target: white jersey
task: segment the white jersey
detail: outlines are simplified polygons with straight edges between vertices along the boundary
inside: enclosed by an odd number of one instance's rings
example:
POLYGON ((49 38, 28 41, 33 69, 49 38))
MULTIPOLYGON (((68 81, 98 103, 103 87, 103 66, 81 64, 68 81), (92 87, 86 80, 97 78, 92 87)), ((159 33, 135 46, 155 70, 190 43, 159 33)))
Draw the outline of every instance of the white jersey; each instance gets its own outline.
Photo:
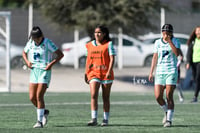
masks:
POLYGON ((24 52, 27 53, 28 57, 28 60, 33 64, 32 67, 43 69, 47 67, 45 66, 50 63, 52 60, 53 52, 54 52, 58 49, 56 45, 50 40, 48 38, 44 38, 42 42, 38 47, 32 39, 31 39, 28 41, 24 49, 24 52))

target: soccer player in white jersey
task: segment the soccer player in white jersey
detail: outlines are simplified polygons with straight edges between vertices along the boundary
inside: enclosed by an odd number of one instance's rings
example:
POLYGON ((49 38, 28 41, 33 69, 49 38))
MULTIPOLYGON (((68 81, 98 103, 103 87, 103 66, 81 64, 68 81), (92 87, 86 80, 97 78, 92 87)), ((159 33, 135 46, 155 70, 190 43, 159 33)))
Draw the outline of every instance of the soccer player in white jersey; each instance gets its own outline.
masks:
POLYGON ((30 75, 29 92, 29 96, 30 100, 37 109, 37 121, 35 125, 32 127, 37 128, 42 128, 47 122, 47 117, 49 113, 49 110, 45 109, 44 95, 46 91, 46 90, 49 86, 50 81, 51 77, 51 69, 54 64, 60 60, 63 56, 63 54, 52 41, 47 38, 44 37, 42 32, 40 28, 36 26, 32 28, 32 29, 29 40, 26 45, 23 52, 23 58, 25 62, 30 69, 31 70, 30 75), (56 58, 52 58, 53 53, 57 54, 56 58))
POLYGON ((156 40, 154 47, 154 53, 151 66, 149 77, 149 81, 153 82, 153 76, 154 68, 157 67, 156 69, 155 80, 155 84, 154 89, 155 97, 158 103, 164 111, 165 115, 163 119, 163 126, 166 127, 171 127, 174 110, 174 103, 173 96, 174 90, 176 87, 177 80, 178 76, 177 63, 177 56, 179 56, 180 52, 180 45, 179 41, 175 38, 173 36, 173 28, 171 24, 164 24, 162 28, 162 36, 160 39, 156 40), (166 87, 166 96, 167 102, 163 99, 163 94, 166 87))

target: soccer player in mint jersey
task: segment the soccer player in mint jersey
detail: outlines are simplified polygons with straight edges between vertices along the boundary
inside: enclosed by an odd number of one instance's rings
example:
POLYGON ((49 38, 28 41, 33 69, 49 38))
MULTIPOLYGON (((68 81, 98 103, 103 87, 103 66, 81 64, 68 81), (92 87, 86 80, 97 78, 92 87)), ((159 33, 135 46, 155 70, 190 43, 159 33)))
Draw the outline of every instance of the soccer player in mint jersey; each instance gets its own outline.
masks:
POLYGON ((149 81, 153 82, 153 75, 154 69, 156 66, 155 83, 154 89, 155 97, 158 103, 164 111, 165 115, 163 119, 163 126, 165 127, 169 127, 172 125, 172 121, 174 110, 174 103, 173 96, 174 90, 176 87, 177 80, 178 76, 177 63, 177 57, 179 56, 180 52, 180 45, 179 41, 175 38, 173 36, 173 28, 171 24, 164 24, 162 28, 162 37, 155 42, 154 47, 154 53, 152 61, 151 68, 149 76, 149 81), (164 100, 163 96, 165 88, 166 88, 166 97, 167 101, 164 100))
POLYGON ((54 64, 60 60, 63 56, 63 54, 52 41, 47 38, 44 37, 42 32, 40 28, 38 26, 34 26, 36 27, 33 27, 31 32, 30 34, 30 38, 25 47, 23 53, 23 57, 25 62, 30 69, 31 70, 30 74, 29 93, 30 100, 37 109, 37 121, 35 125, 32 127, 37 128, 42 128, 47 122, 47 117, 49 113, 49 110, 45 109, 44 95, 46 91, 46 90, 49 86, 50 81, 51 77, 51 69, 54 64), (53 53, 57 54, 56 55, 56 58, 52 58, 53 53))

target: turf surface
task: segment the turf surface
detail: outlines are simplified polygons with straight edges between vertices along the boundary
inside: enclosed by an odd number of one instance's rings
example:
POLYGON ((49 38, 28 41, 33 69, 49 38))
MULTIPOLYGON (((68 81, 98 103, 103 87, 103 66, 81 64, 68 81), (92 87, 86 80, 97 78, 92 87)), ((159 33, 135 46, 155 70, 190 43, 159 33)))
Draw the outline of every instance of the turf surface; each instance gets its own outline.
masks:
MULTIPOLYGON (((109 126, 107 127, 102 127, 98 126, 94 127, 85 126, 90 119, 90 97, 89 93, 47 93, 45 97, 46 104, 46 108, 50 110, 49 120, 47 125, 42 129, 33 129, 32 127, 36 121, 36 110, 30 102, 29 100, 28 93, 0 93, 0 133, 40 133, 38 132, 47 133, 109 133, 160 133, 169 133, 167 132, 176 133, 191 133, 200 131, 200 110, 199 103, 194 104, 190 103, 192 96, 193 92, 184 92, 185 99, 184 103, 179 103, 176 91, 174 95, 175 103, 175 111, 173 123, 173 127, 169 128, 163 128, 161 121, 163 117, 163 112, 157 104, 154 98, 153 93, 136 93, 132 92, 122 93, 113 92, 111 95, 111 110, 109 126)), ((103 114, 102 105, 101 92, 99 95, 99 103, 98 122, 100 126, 103 114)))

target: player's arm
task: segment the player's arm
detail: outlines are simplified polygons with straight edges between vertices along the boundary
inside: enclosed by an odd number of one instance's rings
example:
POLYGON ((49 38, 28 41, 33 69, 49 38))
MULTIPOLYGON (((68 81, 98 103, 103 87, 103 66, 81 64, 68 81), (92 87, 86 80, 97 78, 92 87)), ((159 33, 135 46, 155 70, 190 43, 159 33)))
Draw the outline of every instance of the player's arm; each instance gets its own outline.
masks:
POLYGON ((173 53, 177 56, 179 56, 180 53, 179 52, 178 48, 176 48, 171 39, 172 38, 168 39, 167 40, 167 41, 172 49, 173 53))
POLYGON ((153 82, 153 74, 157 61, 158 57, 158 53, 154 53, 153 56, 151 66, 149 77, 149 81, 153 82))
POLYGON ((109 66, 108 70, 106 74, 106 78, 108 78, 108 80, 111 76, 111 72, 112 72, 115 60, 116 51, 115 51, 112 40, 109 44, 108 50, 109 52, 109 57, 110 59, 109 66))
POLYGON ((178 48, 176 48, 172 41, 171 36, 172 35, 166 34, 162 37, 169 43, 169 44, 172 49, 173 53, 177 56, 179 56, 179 52, 178 48))
POLYGON ((24 51, 23 50, 22 56, 25 62, 29 68, 32 68, 32 64, 28 59, 27 53, 24 51))
POLYGON ((179 56, 180 53, 179 52, 178 47, 177 49, 171 40, 170 39, 169 44, 172 49, 173 53, 177 56, 179 56))
POLYGON ((110 55, 110 61, 108 71, 106 75, 106 78, 110 79, 109 78, 111 77, 111 73, 113 69, 115 59, 115 55, 110 55))
POLYGON ((57 49, 54 53, 56 54, 56 58, 49 63, 45 69, 46 70, 52 69, 50 68, 56 63, 61 60, 61 59, 64 55, 60 49, 57 49))
POLYGON ((182 50, 179 48, 178 48, 180 56, 183 56, 182 50))
POLYGON ((87 79, 88 66, 88 45, 86 43, 86 50, 87 48, 86 52, 86 56, 85 54, 86 58, 85 70, 84 79, 85 83, 89 84, 88 77, 87 79))
POLYGON ((183 61, 183 57, 184 57, 181 49, 179 47, 178 50, 179 54, 181 57, 181 61, 183 61))

